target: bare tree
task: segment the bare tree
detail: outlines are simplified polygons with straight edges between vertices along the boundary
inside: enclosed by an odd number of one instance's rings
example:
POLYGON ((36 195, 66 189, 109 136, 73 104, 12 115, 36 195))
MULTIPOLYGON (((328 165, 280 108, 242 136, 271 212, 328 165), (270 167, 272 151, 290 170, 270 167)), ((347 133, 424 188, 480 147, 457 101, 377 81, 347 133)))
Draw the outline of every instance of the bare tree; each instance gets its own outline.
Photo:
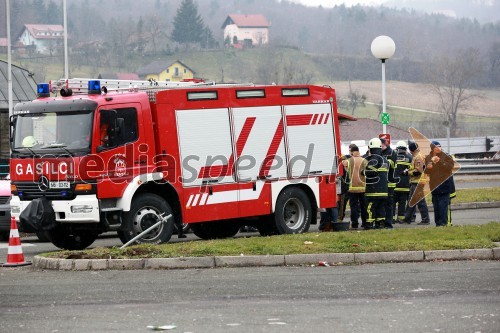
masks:
POLYGON ((365 106, 366 96, 367 95, 362 94, 358 91, 353 91, 351 85, 351 81, 349 81, 348 105, 350 112, 351 110, 351 115, 354 115, 356 109, 360 106, 365 106))
POLYGON ((494 87, 499 86, 500 84, 500 42, 495 42, 490 46, 489 55, 489 70, 488 70, 490 81, 490 85, 494 87))
POLYGON ((475 99, 480 98, 480 95, 470 90, 475 84, 477 79, 482 75, 483 65, 480 59, 479 50, 470 48, 468 49, 462 49, 454 53, 453 58, 445 55, 437 59, 430 68, 430 75, 432 89, 439 98, 439 109, 445 114, 445 119, 450 129, 451 136, 457 136, 457 115, 459 111, 467 109, 475 99))

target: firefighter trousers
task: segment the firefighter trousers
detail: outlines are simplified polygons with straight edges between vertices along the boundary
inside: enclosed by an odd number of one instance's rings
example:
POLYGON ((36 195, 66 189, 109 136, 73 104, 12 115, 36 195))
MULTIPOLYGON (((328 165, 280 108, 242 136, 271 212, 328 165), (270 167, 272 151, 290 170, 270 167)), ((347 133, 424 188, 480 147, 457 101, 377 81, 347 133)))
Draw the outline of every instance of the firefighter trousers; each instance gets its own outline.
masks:
POLYGON ((373 227, 378 228, 384 228, 385 224, 386 214, 386 207, 387 197, 371 196, 366 196, 366 200, 367 206, 366 210, 367 212, 367 230, 373 227))

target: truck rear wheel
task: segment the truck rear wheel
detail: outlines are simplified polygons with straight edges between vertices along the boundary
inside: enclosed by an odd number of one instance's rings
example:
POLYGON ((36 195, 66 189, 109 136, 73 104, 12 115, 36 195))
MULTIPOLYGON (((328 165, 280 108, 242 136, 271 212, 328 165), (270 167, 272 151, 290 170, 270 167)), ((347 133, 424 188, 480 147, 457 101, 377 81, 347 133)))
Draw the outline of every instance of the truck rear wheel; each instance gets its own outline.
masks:
MULTIPOLYGON (((167 216, 172 213, 171 207, 164 199, 159 196, 154 194, 146 193, 138 196, 132 203, 130 211, 125 214, 123 230, 119 234, 121 240, 124 244, 161 220, 160 214, 167 216)), ((174 217, 172 217, 165 222, 144 235, 135 242, 137 244, 147 243, 152 244, 158 244, 168 242, 172 236, 174 224, 174 217)))
POLYGON ((302 189, 295 187, 290 187, 283 190, 278 197, 276 203, 276 207, 274 215, 276 228, 279 234, 297 234, 307 232, 311 223, 312 211, 310 200, 302 189))
POLYGON ((92 230, 76 229, 71 226, 62 224, 58 224, 55 228, 42 232, 52 244, 59 248, 67 250, 82 250, 86 248, 92 244, 98 237, 98 233, 92 230))

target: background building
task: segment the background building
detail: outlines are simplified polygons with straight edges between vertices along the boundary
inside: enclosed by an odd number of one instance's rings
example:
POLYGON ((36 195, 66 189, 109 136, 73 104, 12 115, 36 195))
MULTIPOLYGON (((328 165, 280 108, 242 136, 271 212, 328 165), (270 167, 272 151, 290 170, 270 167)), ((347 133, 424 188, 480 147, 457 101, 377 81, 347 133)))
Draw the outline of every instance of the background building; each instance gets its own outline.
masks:
POLYGON ((138 72, 139 77, 146 79, 153 79, 157 81, 170 81, 177 82, 185 80, 193 80, 195 73, 195 71, 180 61, 177 60, 169 64, 164 61, 157 61, 153 62, 146 66, 139 69, 138 72))
POLYGON ((225 44, 229 44, 237 47, 237 45, 247 47, 254 46, 258 46, 269 43, 269 30, 270 24, 264 16, 259 14, 253 15, 230 14, 223 23, 222 28, 224 31, 224 36, 225 44))

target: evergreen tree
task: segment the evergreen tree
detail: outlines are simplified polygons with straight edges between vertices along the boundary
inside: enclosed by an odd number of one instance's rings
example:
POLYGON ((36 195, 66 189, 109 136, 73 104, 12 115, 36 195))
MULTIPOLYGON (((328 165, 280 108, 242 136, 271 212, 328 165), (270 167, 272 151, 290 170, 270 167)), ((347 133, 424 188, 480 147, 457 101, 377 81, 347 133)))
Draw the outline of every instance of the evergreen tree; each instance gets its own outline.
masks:
POLYGON ((54 1, 50 1, 47 6, 46 11, 47 14, 45 19, 45 23, 50 24, 59 25, 63 25, 63 9, 61 4, 61 6, 57 5, 54 1))
POLYGON ((177 11, 174 21, 174 28, 170 38, 174 41, 182 44, 193 43, 200 43, 204 37, 206 37, 204 32, 205 26, 203 21, 198 12, 197 5, 191 0, 183 0, 177 11))

